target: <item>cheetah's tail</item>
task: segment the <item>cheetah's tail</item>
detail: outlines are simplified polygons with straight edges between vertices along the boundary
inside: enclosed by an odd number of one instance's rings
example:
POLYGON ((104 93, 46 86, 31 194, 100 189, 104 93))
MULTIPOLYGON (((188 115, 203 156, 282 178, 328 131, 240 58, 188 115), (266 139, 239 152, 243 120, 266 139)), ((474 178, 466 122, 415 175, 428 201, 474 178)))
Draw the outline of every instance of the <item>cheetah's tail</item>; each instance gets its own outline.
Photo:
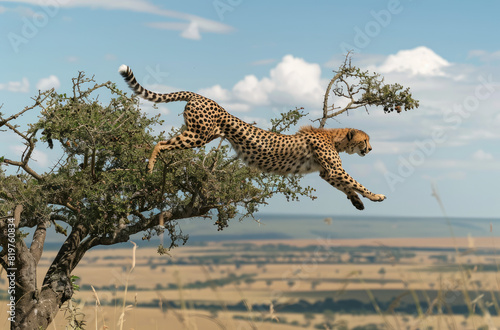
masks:
POLYGON ((136 94, 145 99, 157 103, 165 103, 175 101, 188 101, 196 94, 191 92, 177 92, 162 94, 153 92, 146 89, 139 84, 136 79, 132 71, 129 66, 125 65, 121 65, 118 71, 122 76, 129 86, 136 94))

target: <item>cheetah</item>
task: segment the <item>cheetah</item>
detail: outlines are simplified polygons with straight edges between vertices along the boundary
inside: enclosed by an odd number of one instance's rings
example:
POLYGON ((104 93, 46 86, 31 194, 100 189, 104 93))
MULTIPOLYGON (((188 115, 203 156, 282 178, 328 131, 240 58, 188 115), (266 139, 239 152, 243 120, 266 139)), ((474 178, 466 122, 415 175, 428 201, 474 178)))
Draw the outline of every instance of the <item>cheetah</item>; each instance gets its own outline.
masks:
POLYGON ((357 209, 363 210, 364 206, 357 193, 373 201, 382 202, 386 197, 381 194, 374 194, 354 179, 344 170, 338 152, 345 152, 364 156, 372 150, 368 135, 360 130, 350 128, 334 129, 316 128, 309 126, 301 127, 295 135, 285 135, 264 130, 247 123, 232 115, 214 101, 193 92, 185 91, 160 94, 145 89, 137 82, 131 69, 125 65, 121 65, 119 71, 131 89, 138 95, 147 100, 157 103, 165 103, 177 101, 187 101, 183 112, 186 128, 181 134, 166 141, 161 141, 155 146, 148 163, 148 172, 152 172, 158 155, 162 151, 200 147, 217 138, 222 137, 228 140, 240 159, 249 166, 257 168, 261 171, 283 175, 292 174, 304 174, 314 172, 319 172, 321 178, 347 195, 347 197, 357 209))

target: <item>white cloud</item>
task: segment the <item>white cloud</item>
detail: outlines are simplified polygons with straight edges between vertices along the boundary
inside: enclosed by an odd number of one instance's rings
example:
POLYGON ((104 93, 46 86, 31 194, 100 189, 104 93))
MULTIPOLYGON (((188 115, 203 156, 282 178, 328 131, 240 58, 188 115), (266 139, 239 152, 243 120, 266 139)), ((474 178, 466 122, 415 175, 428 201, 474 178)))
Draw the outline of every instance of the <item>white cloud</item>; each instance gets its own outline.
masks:
POLYGON ((466 179, 468 173, 462 170, 458 170, 456 171, 443 171, 443 173, 436 177, 425 174, 421 176, 422 178, 430 181, 433 182, 445 180, 462 180, 466 179))
POLYGON ((415 149, 415 143, 408 141, 377 141, 376 144, 372 143, 373 151, 370 153, 381 154, 396 154, 394 155, 402 154, 406 154, 410 152, 415 149))
POLYGON ((0 83, 0 90, 6 90, 12 92, 21 92, 25 93, 29 91, 30 84, 27 78, 22 78, 22 80, 20 81, 13 81, 5 83, 0 83))
POLYGON ((244 116, 241 119, 246 122, 257 126, 258 127, 270 127, 271 125, 269 121, 265 119, 260 117, 244 116))
POLYGON ((158 22, 148 23, 147 25, 152 28, 168 30, 181 31, 181 37, 188 39, 195 40, 201 40, 201 33, 200 28, 196 21, 192 21, 190 22, 184 22, 180 23, 174 22, 158 22))
MULTIPOLYGON (((109 0, 105 1, 99 0, 73 0, 69 1, 57 1, 58 5, 63 8, 85 8, 115 10, 126 10, 151 14, 177 20, 182 22, 161 22, 149 23, 148 26, 155 28, 181 31, 181 37, 196 40, 201 39, 201 33, 205 32, 216 33, 228 33, 234 30, 232 27, 222 23, 194 15, 165 9, 146 0, 109 0)), ((23 3, 38 6, 43 6, 44 2, 42 3, 38 0, 18 0, 9 2, 23 3)), ((52 4, 48 0, 46 4, 52 4)))
POLYGON ((170 110, 165 106, 158 106, 158 110, 161 114, 168 115, 170 114, 170 110))
POLYGON ((232 111, 237 112, 247 112, 251 110, 251 108, 248 104, 235 102, 236 103, 232 103, 222 102, 221 106, 226 109, 229 109, 232 113, 232 111))
POLYGON ((315 63, 309 63, 301 58, 297 58, 292 55, 286 55, 282 59, 274 68, 270 70, 269 76, 259 79, 254 75, 248 75, 234 85, 232 89, 232 98, 240 102, 247 103, 251 105, 270 106, 320 106, 324 95, 324 86, 327 82, 321 79, 321 69, 319 65, 315 63))
MULTIPOLYGON (((49 165, 49 158, 47 154, 41 151, 35 149, 32 154, 31 157, 32 160, 37 162, 38 165, 44 167, 49 165)), ((17 146, 12 146, 10 147, 16 156, 22 156, 26 149, 26 147, 21 145, 15 145, 17 146)))
POLYGON ((217 100, 217 102, 222 102, 227 101, 231 98, 231 94, 228 90, 223 88, 219 85, 218 84, 208 88, 200 89, 198 92, 199 94, 214 100, 217 100))
POLYGON ((409 50, 402 50, 394 55, 389 55, 385 61, 381 65, 377 67, 377 71, 384 73, 396 72, 409 73, 410 75, 433 76, 445 76, 443 69, 451 65, 448 61, 438 55, 433 51, 426 47, 422 46, 409 50))
POLYGON ((493 155, 490 153, 488 153, 481 149, 478 149, 472 156, 472 157, 474 160, 483 161, 488 161, 493 160, 493 155))
POLYGON ((147 89, 154 92, 159 93, 169 93, 179 91, 181 90, 179 88, 167 85, 157 84, 150 84, 144 83, 143 86, 147 89))
POLYGON ((307 106, 319 108, 321 106, 324 95, 324 88, 328 81, 321 79, 321 69, 319 65, 314 63, 308 63, 303 59, 295 57, 291 55, 286 55, 282 59, 275 67, 270 70, 269 75, 260 79, 253 75, 248 75, 236 83, 231 90, 223 88, 219 85, 215 85, 211 87, 200 89, 199 93, 216 101, 221 103, 221 105, 231 111, 248 111, 251 106, 260 106, 284 108, 299 106, 307 106))
POLYGON ((52 88, 57 89, 60 87, 60 82, 57 76, 53 75, 49 76, 50 77, 40 79, 36 85, 36 88, 41 91, 43 91, 48 90, 52 88))
POLYGON ((500 170, 500 161, 492 159, 485 161, 479 161, 476 159, 427 159, 422 165, 422 167, 441 170, 449 172, 462 170, 469 171, 496 171, 500 170))
POLYGON ((27 17, 31 17, 37 15, 37 13, 32 9, 28 7, 21 6, 8 8, 3 6, 0 6, 0 14, 2 14, 8 12, 16 13, 16 14, 27 17))
POLYGON ((187 39, 198 40, 202 39, 201 38, 201 35, 199 27, 197 22, 195 21, 191 21, 183 31, 182 30, 181 36, 187 39))
POLYGON ((215 101, 219 104, 226 109, 228 109, 232 112, 245 112, 250 110, 250 106, 248 103, 240 102, 233 100, 231 92, 229 90, 225 89, 219 85, 215 85, 208 88, 204 88, 200 89, 197 93, 211 99, 215 101))
POLYGON ((500 51, 490 52, 483 50, 471 50, 468 54, 469 57, 475 57, 484 62, 489 62, 496 61, 500 60, 500 51))
POLYGON ((315 63, 309 63, 300 58, 296 58, 291 55, 286 55, 282 60, 270 73, 270 78, 274 85, 274 89, 271 94, 272 103, 283 104, 293 104, 302 105, 303 103, 316 106, 321 103, 324 96, 324 86, 326 82, 321 80, 321 69, 319 65, 315 63))
MULTIPOLYGON (((155 116, 159 114, 167 116, 172 114, 172 112, 169 107, 168 107, 163 104, 155 104, 142 99, 138 102, 140 102, 140 107, 143 112, 147 114, 155 116)), ((175 111, 175 115, 176 113, 178 111, 175 111)))
POLYGON ((260 82, 255 75, 247 75, 233 87, 233 92, 236 98, 245 102, 255 105, 269 105, 269 93, 274 89, 274 85, 272 81, 268 78, 263 78, 260 82))

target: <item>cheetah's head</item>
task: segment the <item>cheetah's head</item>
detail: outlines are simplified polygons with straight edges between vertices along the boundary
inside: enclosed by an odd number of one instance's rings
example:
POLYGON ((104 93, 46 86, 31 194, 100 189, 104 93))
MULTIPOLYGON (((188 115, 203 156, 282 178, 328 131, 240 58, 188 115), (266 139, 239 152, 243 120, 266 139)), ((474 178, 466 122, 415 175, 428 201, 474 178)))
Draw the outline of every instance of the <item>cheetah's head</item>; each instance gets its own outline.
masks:
POLYGON ((360 130, 354 129, 349 129, 347 133, 345 138, 347 142, 345 151, 349 154, 357 153, 359 155, 363 157, 372 150, 372 148, 369 142, 369 136, 364 132, 360 130))

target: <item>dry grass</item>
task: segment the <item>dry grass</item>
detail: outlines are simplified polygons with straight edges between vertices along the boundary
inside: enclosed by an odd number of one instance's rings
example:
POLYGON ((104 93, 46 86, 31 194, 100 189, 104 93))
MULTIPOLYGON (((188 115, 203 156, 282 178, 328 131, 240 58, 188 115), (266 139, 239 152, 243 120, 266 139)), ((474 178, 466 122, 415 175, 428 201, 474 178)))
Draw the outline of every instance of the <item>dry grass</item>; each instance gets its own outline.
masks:
MULTIPOLYGON (((466 271, 462 267, 458 272, 444 273, 428 272, 427 268, 434 266, 437 262, 431 258, 433 252, 420 252, 411 260, 384 266, 386 270, 384 277, 386 284, 367 282, 367 279, 380 279, 380 264, 326 264, 308 265, 270 264, 265 266, 265 272, 254 265, 243 265, 237 269, 231 265, 214 266, 210 271, 205 265, 180 265, 150 268, 150 262, 156 263, 164 257, 157 257, 152 249, 138 249, 136 266, 133 272, 125 272, 123 266, 127 261, 113 260, 114 266, 107 266, 103 256, 109 254, 109 250, 91 252, 89 258, 100 258, 92 265, 83 265, 76 270, 82 278, 96 286, 109 285, 113 277, 93 276, 96 267, 112 273, 115 281, 133 284, 141 288, 152 288, 147 291, 136 291, 135 302, 148 302, 159 297, 165 307, 170 300, 180 302, 181 309, 142 308, 130 306, 125 308, 125 301, 119 306, 96 307, 94 292, 79 292, 78 297, 88 302, 82 310, 88 315, 98 315, 93 322, 95 329, 102 329, 106 319, 109 329, 115 329, 112 324, 128 329, 160 329, 162 324, 172 324, 171 329, 232 329, 236 327, 243 329, 298 329, 289 323, 294 319, 303 329, 307 323, 302 314, 279 313, 275 311, 265 316, 286 319, 287 324, 262 322, 262 312, 250 310, 252 304, 263 303, 270 304, 270 291, 291 292, 311 291, 311 280, 328 278, 335 281, 321 281, 314 291, 318 293, 334 291, 345 294, 354 290, 364 290, 368 300, 378 307, 372 292, 381 289, 407 289, 418 307, 423 300, 415 293, 437 288, 443 295, 451 290, 478 290, 479 282, 482 289, 497 292, 498 274, 494 272, 466 271), (224 277, 230 272, 237 274, 256 273, 254 283, 192 289, 183 288, 186 283, 224 277), (229 312, 223 308, 216 316, 204 311, 192 310, 191 301, 204 301, 223 306, 236 303, 245 299, 248 307, 246 312, 229 312), (302 268, 302 275, 297 275, 293 286, 289 286, 283 275, 302 268), (156 283, 176 283, 180 290, 155 290, 156 283), (233 320, 234 315, 244 315, 248 320, 233 320), (271 287, 266 283, 266 279, 273 279, 271 287)), ((378 315, 357 316, 337 315, 337 319, 346 321, 349 327, 373 323, 391 329, 409 328, 418 329, 431 326, 438 329, 460 329, 487 326, 494 330, 494 324, 500 322, 499 317, 492 317, 486 312, 484 299, 478 295, 466 301, 471 311, 481 311, 484 315, 480 316, 475 313, 470 317, 449 314, 443 304, 441 314, 434 315, 430 309, 417 309, 414 316, 392 315, 378 308, 378 315)), ((454 255, 457 264, 462 265, 468 262, 487 263, 489 257, 470 254, 454 255)), ((173 258, 204 254, 204 250, 197 247, 185 247, 173 252, 173 258)), ((431 245, 429 240, 404 241, 412 246, 431 245)), ((455 239, 466 247, 476 249, 469 239, 455 239)), ((119 296, 120 292, 99 292, 107 299, 119 296)), ((212 244, 209 248, 223 252, 228 249, 220 244, 212 244)), ((309 327, 321 322, 323 316, 318 314, 309 327)), ((429 301, 432 307, 440 304, 437 298, 429 301)), ((116 251, 112 255, 122 255, 127 251, 116 251)), ((440 239, 433 241, 441 246, 445 243, 440 239)), ((283 297, 282 300, 296 301, 296 299, 283 297)), ((297 245, 303 245, 303 241, 292 241, 297 245)))
MULTIPOLYGON (((270 304, 275 291, 283 293, 278 299, 279 303, 295 303, 304 292, 302 299, 312 301, 329 297, 343 298, 358 290, 363 290, 365 299, 376 306, 379 290, 406 289, 415 304, 426 303, 443 311, 437 314, 431 309, 419 308, 414 315, 402 315, 380 310, 379 314, 358 316, 335 314, 336 321, 344 320, 350 328, 371 323, 381 325, 391 329, 421 329, 431 326, 435 329, 476 329, 483 325, 494 329, 494 324, 500 324, 500 317, 491 317, 486 309, 491 304, 499 312, 498 301, 490 301, 479 294, 465 298, 465 302, 473 313, 469 318, 450 314, 445 304, 437 298, 429 298, 426 293, 436 289, 443 298, 448 292, 469 292, 490 291, 498 294, 499 272, 464 269, 466 264, 498 264, 496 256, 476 255, 475 251, 480 248, 496 248, 498 239, 490 237, 486 239, 455 238, 454 243, 452 239, 425 239, 383 240, 384 246, 452 247, 456 246, 469 249, 466 253, 446 252, 460 268, 452 272, 441 272, 429 271, 433 267, 441 265, 431 257, 437 253, 430 251, 420 251, 412 258, 388 264, 347 264, 348 254, 341 256, 343 263, 333 264, 300 263, 296 264, 268 264, 259 268, 256 264, 244 265, 238 268, 231 264, 223 265, 166 265, 167 260, 177 260, 191 256, 207 256, 210 248, 210 254, 228 254, 228 248, 220 243, 213 243, 206 247, 183 247, 173 251, 171 257, 157 255, 154 248, 142 248, 90 251, 74 272, 81 278, 81 284, 92 284, 94 290, 80 291, 74 297, 82 301, 76 307, 86 315, 86 329, 162 329, 168 323, 170 329, 281 329, 312 328, 323 321, 323 315, 317 314, 308 326, 303 314, 281 313, 279 309, 272 311, 252 311, 251 306, 259 303, 270 304), (199 289, 187 289, 186 284, 195 282, 227 277, 230 272, 238 275, 254 273, 254 282, 199 289), (204 301, 221 307, 220 311, 213 313, 193 309, 192 301, 204 301), (224 307, 242 300, 246 301, 247 311, 230 312, 224 307), (154 299, 159 299, 158 308, 140 308, 137 304, 150 302, 154 299), (157 283, 165 286, 174 282, 180 289, 176 290, 156 289, 157 283), (381 267, 385 267, 384 284, 377 282, 382 276, 379 272, 381 267), (126 298, 112 306, 105 305, 115 298, 126 298), (263 318, 277 318, 281 323, 262 322, 263 318), (171 301, 180 303, 181 309, 171 309, 171 301), (244 316, 246 320, 234 320, 233 315, 244 316), (101 290, 102 286, 113 286, 114 290, 101 290), (320 281, 313 290, 310 284, 315 280, 320 281), (291 287, 288 282, 291 277, 294 282, 291 287), (298 326, 290 325, 294 321, 298 326)), ((339 246, 381 245, 380 240, 330 240, 332 249, 339 246)), ((294 240, 296 241, 251 242, 258 245, 276 243, 300 246, 318 244, 317 241, 294 240)), ((54 324, 54 329, 64 328, 69 323, 60 312, 54 324)), ((47 267, 55 252, 47 251, 40 265, 47 267)), ((235 255, 248 252, 230 251, 235 255)))

